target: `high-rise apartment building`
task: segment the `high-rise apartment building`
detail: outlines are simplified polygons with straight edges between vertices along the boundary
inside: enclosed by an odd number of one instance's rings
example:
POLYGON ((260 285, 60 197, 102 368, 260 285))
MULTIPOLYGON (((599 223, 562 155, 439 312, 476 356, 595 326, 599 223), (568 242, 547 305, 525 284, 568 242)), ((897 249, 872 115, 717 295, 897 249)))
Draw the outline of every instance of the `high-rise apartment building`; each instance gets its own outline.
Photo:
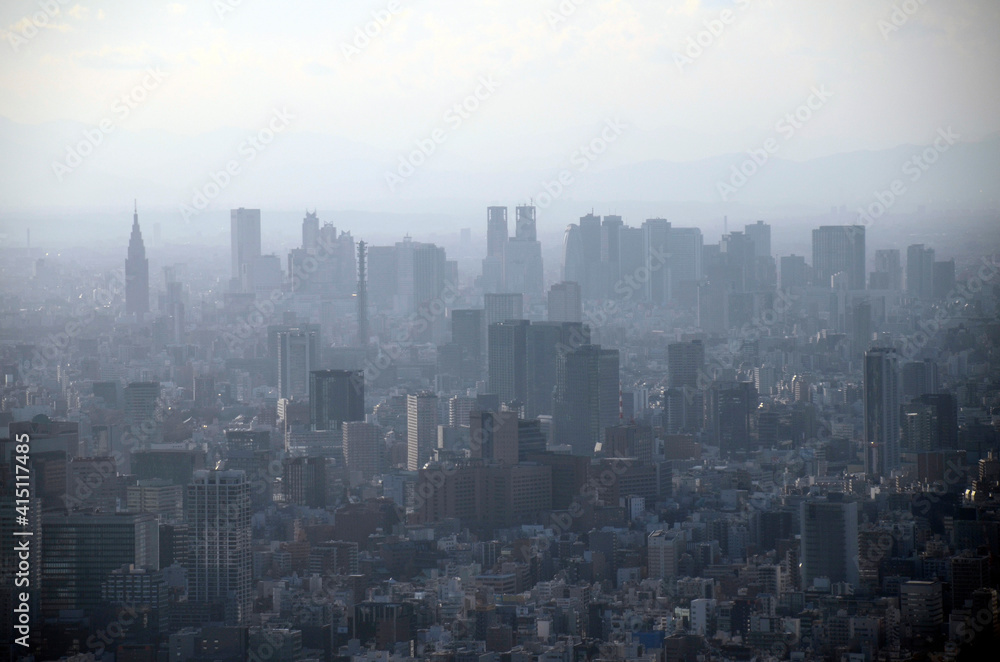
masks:
POLYGON ((248 624, 251 615, 252 601, 250 502, 250 485, 244 472, 237 470, 222 471, 201 470, 196 472, 187 487, 185 511, 191 539, 188 564, 189 600, 204 605, 212 605, 224 612, 226 622, 233 625, 248 624))
POLYGON ((434 393, 428 392, 407 395, 407 468, 412 471, 420 469, 432 456, 437 440, 438 414, 438 398, 434 393))

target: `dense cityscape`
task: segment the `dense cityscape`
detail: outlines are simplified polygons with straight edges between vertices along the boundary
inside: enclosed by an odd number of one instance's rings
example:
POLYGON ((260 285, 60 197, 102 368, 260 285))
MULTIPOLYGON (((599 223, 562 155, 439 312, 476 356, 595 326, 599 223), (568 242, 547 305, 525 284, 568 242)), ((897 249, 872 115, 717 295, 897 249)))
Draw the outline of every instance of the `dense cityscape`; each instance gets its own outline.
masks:
POLYGON ((467 274, 443 247, 409 237, 377 246, 306 211, 299 244, 282 255, 261 253, 267 210, 230 210, 230 262, 170 264, 156 256, 138 203, 121 216, 119 263, 92 270, 70 256, 19 248, 20 271, 5 267, 2 312, 2 492, 3 642, 13 658, 177 662, 220 660, 326 661, 819 660, 987 660, 1000 632, 997 559, 1000 554, 1000 289, 998 253, 943 255, 926 243, 897 248, 866 245, 867 224, 840 207, 811 232, 811 255, 775 255, 770 223, 750 220, 707 244, 702 229, 655 217, 630 226, 622 216, 585 214, 565 229, 560 265, 544 265, 535 205, 489 206, 480 225, 456 233, 467 274))

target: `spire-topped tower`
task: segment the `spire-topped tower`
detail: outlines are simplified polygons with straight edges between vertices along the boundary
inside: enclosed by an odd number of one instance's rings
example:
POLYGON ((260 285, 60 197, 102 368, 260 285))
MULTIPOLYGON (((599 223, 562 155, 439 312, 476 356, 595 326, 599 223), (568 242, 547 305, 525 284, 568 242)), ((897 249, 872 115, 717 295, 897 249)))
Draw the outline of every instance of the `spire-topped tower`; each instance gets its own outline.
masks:
POLYGON ((134 210, 133 221, 125 266, 126 289, 125 294, 126 314, 140 317, 149 312, 149 272, 144 243, 138 221, 137 206, 137 201, 134 201, 134 210))

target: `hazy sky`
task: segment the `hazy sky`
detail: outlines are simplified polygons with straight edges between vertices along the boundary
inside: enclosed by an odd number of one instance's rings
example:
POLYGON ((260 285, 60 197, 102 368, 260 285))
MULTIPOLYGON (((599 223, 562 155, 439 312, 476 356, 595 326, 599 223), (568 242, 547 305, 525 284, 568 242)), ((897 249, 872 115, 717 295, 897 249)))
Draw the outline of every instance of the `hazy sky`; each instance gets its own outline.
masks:
POLYGON ((453 128, 443 120, 449 108, 477 90, 481 76, 500 84, 446 139, 451 157, 505 168, 541 154, 564 153, 611 117, 624 119, 642 139, 629 141, 615 157, 623 161, 646 159, 687 160, 753 148, 773 131, 776 122, 805 102, 816 85, 833 95, 789 144, 784 157, 807 158, 843 151, 930 142, 937 127, 953 124, 965 140, 978 140, 1000 129, 1000 39, 1000 4, 994 0, 935 0, 898 2, 897 29, 889 31, 894 3, 887 0, 740 0, 682 1, 664 0, 414 0, 265 2, 260 0, 42 2, 5 0, 0 6, 4 42, 0 57, 0 115, 22 125, 64 120, 93 124, 114 116, 115 100, 143 81, 147 67, 157 67, 165 76, 128 117, 128 131, 159 130, 192 136, 225 127, 262 129, 277 107, 295 115, 289 130, 340 136, 390 153, 408 149, 438 127, 453 128), (365 47, 346 53, 374 12, 392 15, 365 47), (687 48, 699 35, 705 46, 700 54, 687 48), (690 61, 678 65, 678 55, 693 55, 690 61), (58 14, 47 16, 47 6, 60 7, 58 14))

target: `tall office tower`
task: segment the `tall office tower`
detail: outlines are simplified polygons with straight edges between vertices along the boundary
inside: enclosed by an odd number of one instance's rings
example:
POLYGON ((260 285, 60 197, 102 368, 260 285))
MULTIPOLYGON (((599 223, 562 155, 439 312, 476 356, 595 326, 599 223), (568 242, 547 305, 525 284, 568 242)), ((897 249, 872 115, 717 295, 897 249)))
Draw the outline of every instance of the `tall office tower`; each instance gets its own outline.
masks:
POLYGON ((601 231, 601 261, 599 266, 601 275, 602 298, 617 298, 621 296, 613 291, 621 275, 620 268, 621 232, 624 225, 621 216, 613 215, 604 216, 601 231))
POLYGON ((159 528, 156 516, 148 513, 87 513, 51 512, 42 516, 42 529, 44 536, 40 559, 42 577, 41 600, 42 617, 55 617, 63 610, 95 611, 100 602, 102 584, 112 572, 126 565, 159 569, 159 528))
POLYGON ((871 476, 889 477, 900 465, 899 437, 900 433, 900 392, 898 355, 893 348, 874 348, 865 353, 864 364, 864 412, 866 472, 871 476))
POLYGON ((871 289, 882 289, 896 291, 902 290, 902 276, 901 255, 899 249, 880 249, 875 252, 875 270, 872 274, 870 285, 871 289))
POLYGON ((487 329, 494 324, 510 320, 519 320, 524 318, 523 307, 523 295, 519 293, 503 293, 491 294, 484 294, 485 328, 487 329))
POLYGON ((318 335, 315 331, 295 328, 277 333, 278 379, 279 398, 290 399, 304 399, 309 396, 309 374, 319 368, 319 358, 318 335))
POLYGON ((517 464, 519 459, 518 444, 518 417, 516 412, 510 411, 493 412, 487 411, 475 411, 470 414, 470 429, 472 453, 473 458, 496 461, 503 464, 512 465, 517 464))
POLYGON ((231 277, 236 283, 241 282, 244 266, 250 263, 256 258, 261 256, 261 226, 260 209, 231 209, 231 260, 232 266, 231 277))
POLYGON ((548 293, 548 320, 552 322, 582 322, 582 304, 581 289, 578 282, 566 281, 552 285, 548 293))
POLYGON ((547 437, 545 432, 539 419, 532 419, 528 420, 518 420, 517 426, 518 430, 518 462, 526 462, 531 457, 545 452, 547 445, 547 437))
POLYGON ((152 443, 157 443, 161 440, 162 422, 162 415, 157 413, 158 404, 160 395, 160 382, 131 382, 124 388, 123 393, 125 421, 133 438, 138 441, 140 447, 145 447, 152 443))
POLYGON ((133 221, 125 266, 125 273, 126 289, 125 294, 126 302, 126 314, 140 317, 149 311, 149 269, 143 240, 138 221, 137 206, 134 211, 133 221))
POLYGON ((351 421, 365 421, 365 387, 363 370, 314 370, 309 373, 309 389, 310 423, 313 430, 339 430, 344 422, 351 421))
POLYGON ((652 579, 670 579, 678 575, 678 563, 685 549, 684 537, 680 531, 657 530, 650 533, 647 540, 648 577, 652 579))
POLYGON ((915 244, 908 247, 907 251, 906 274, 906 291, 909 296, 922 299, 932 299, 934 291, 934 261, 935 253, 933 248, 925 248, 924 244, 915 244))
POLYGON ((669 235, 669 256, 672 287, 679 287, 683 283, 701 280, 704 271, 703 260, 704 248, 702 231, 698 228, 687 228, 671 227, 669 235))
POLYGON ((244 471, 199 470, 195 472, 186 489, 185 517, 190 529, 191 540, 188 565, 189 601, 224 609, 226 623, 234 625, 246 624, 250 619, 252 603, 250 500, 250 485, 244 471))
POLYGON ((484 292, 490 293, 502 291, 504 284, 504 262, 508 238, 507 208, 500 206, 492 206, 487 208, 487 253, 482 263, 482 285, 484 292))
POLYGON ((330 458, 314 456, 299 456, 295 457, 286 457, 283 463, 282 490, 287 503, 321 509, 334 502, 328 483, 328 475, 332 475, 334 461, 330 458))
POLYGON ((398 273, 395 246, 369 246, 367 263, 368 293, 372 303, 379 308, 391 308, 398 291, 398 273))
POLYGON ((939 372, 937 363, 931 359, 925 359, 921 361, 913 361, 903 364, 901 368, 901 395, 905 398, 915 398, 924 394, 938 393, 939 387, 939 372))
POLYGON ((582 279, 580 283, 583 299, 596 299, 601 297, 600 285, 601 285, 599 265, 601 261, 601 218, 592 213, 580 218, 579 224, 582 253, 582 279))
POLYGON ((612 295, 618 298, 627 297, 631 300, 643 301, 645 297, 644 287, 646 283, 642 272, 646 267, 645 239, 643 229, 626 226, 619 230, 619 275, 616 281, 612 283, 612 295))
POLYGON ((541 294, 543 290, 543 264, 541 254, 541 243, 536 240, 521 239, 516 237, 509 240, 505 248, 503 267, 504 285, 504 292, 518 292, 528 294, 541 294))
POLYGON ((351 473, 358 472, 362 482, 370 481, 372 477, 381 472, 381 442, 378 427, 373 424, 360 421, 346 421, 343 425, 343 450, 346 467, 351 473))
POLYGON ((407 395, 407 470, 419 470, 431 457, 436 444, 438 420, 438 398, 433 392, 425 392, 407 395))
POLYGON ((563 267, 562 276, 564 281, 577 283, 582 285, 586 276, 586 264, 584 258, 581 232, 579 226, 575 224, 571 224, 566 227, 563 245, 563 267))
POLYGON ((743 232, 732 232, 722 236, 720 243, 720 275, 730 292, 751 292, 756 290, 755 247, 749 238, 743 232))
POLYGON ((368 316, 367 273, 367 244, 363 241, 359 241, 357 251, 358 274, 357 289, 357 305, 358 327, 357 343, 359 347, 366 348, 369 342, 370 334, 368 316))
POLYGON ((809 283, 812 279, 810 267, 807 265, 803 256, 792 255, 780 257, 780 283, 782 288, 787 289, 793 287, 801 287, 809 283))
POLYGON ((823 226, 813 230, 812 236, 814 285, 829 289, 832 285, 831 277, 842 272, 847 274, 848 288, 854 290, 865 289, 866 262, 865 243, 865 226, 823 226))
POLYGON ((462 427, 468 427, 470 424, 470 414, 477 409, 477 398, 466 396, 454 396, 448 400, 448 425, 453 428, 462 427))
POLYGON ((123 493, 126 484, 124 478, 118 475, 116 461, 113 456, 104 456, 100 457, 77 457, 70 460, 67 466, 70 504, 73 508, 92 509, 104 512, 116 512, 119 498, 123 493))
POLYGON ((432 244, 409 242, 412 246, 413 282, 413 303, 415 308, 428 305, 432 301, 442 297, 446 281, 447 269, 447 258, 445 249, 432 244))
POLYGON ((872 302, 869 300, 860 300, 855 303, 851 310, 852 349, 855 356, 860 356, 868 349, 871 343, 873 334, 872 327, 872 302))
POLYGON ((479 379, 481 374, 484 361, 483 345, 486 334, 486 328, 484 324, 484 309, 456 309, 451 311, 452 343, 458 346, 462 354, 462 376, 469 379, 479 379))
POLYGON ((802 588, 810 588, 816 578, 826 577, 831 583, 844 582, 857 586, 859 581, 858 562, 859 547, 858 522, 858 502, 843 499, 843 494, 831 494, 825 498, 812 498, 800 503, 801 561, 802 588))
POLYGON ((752 382, 714 382, 706 393, 705 408, 706 421, 713 444, 719 447, 720 456, 728 456, 749 452, 751 448, 751 418, 757 407, 758 400, 756 391, 752 382))
POLYGON ((932 431, 932 437, 937 449, 958 449, 958 411, 957 400, 954 395, 946 393, 924 393, 913 401, 933 408, 937 429, 932 431))
POLYGON ((507 207, 501 206, 491 206, 487 208, 487 257, 498 257, 502 258, 509 234, 507 215, 507 207))
POLYGON ((312 212, 307 211, 302 223, 302 247, 308 254, 314 254, 319 247, 320 229, 318 216, 315 210, 312 212))
POLYGON ((643 239, 644 265, 649 272, 649 278, 645 286, 645 300, 657 305, 666 305, 671 299, 671 259, 670 255, 671 225, 667 219, 647 219, 642 225, 643 239))
POLYGON ((913 580, 903 583, 900 587, 900 610, 903 623, 914 639, 939 639, 944 621, 943 594, 943 586, 940 581, 913 580))
POLYGON ((515 236, 518 240, 525 241, 537 241, 536 216, 536 208, 532 205, 522 205, 516 207, 516 217, 515 236))
POLYGON ((557 379, 553 403, 553 424, 556 443, 570 445, 575 455, 593 455, 596 445, 603 441, 604 429, 617 423, 619 408, 619 354, 617 350, 604 349, 599 345, 586 345, 561 353, 558 358, 557 379))
POLYGON ((934 262, 932 279, 933 283, 932 293, 934 298, 939 300, 947 298, 951 294, 955 288, 955 262, 953 258, 952 260, 934 262))
POLYGON ((693 341, 672 343, 668 345, 668 385, 672 388, 699 389, 699 377, 704 370, 704 346, 701 340, 691 340, 693 341))
POLYGON ((754 224, 745 225, 745 234, 750 240, 754 248, 754 253, 755 257, 771 257, 771 226, 759 220, 754 224))
POLYGON ((557 382, 559 356, 575 348, 591 344, 590 327, 578 322, 542 322, 532 324, 526 328, 526 353, 527 397, 525 411, 528 418, 552 414, 553 395, 557 382))
POLYGON ((517 403, 522 406, 527 404, 528 397, 527 338, 530 322, 526 320, 509 320, 490 325, 488 333, 488 383, 489 391, 497 395, 502 404, 517 403))

